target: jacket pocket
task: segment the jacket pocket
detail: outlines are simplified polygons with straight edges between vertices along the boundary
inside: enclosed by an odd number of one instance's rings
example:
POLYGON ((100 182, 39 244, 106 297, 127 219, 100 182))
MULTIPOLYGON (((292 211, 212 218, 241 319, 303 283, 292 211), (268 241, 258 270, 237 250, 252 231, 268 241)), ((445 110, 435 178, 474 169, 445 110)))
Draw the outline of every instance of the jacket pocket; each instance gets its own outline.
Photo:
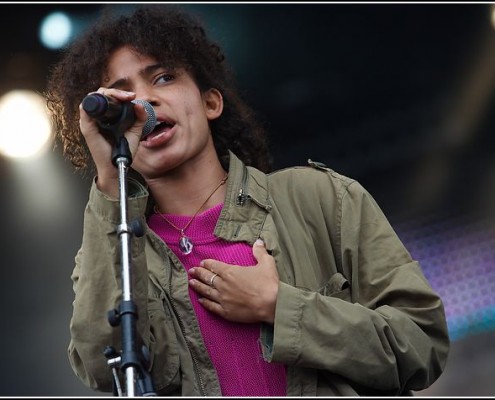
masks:
POLYGON ((325 296, 335 297, 347 301, 351 301, 350 284, 343 274, 337 272, 329 279, 325 286, 322 287, 319 291, 319 293, 325 296))

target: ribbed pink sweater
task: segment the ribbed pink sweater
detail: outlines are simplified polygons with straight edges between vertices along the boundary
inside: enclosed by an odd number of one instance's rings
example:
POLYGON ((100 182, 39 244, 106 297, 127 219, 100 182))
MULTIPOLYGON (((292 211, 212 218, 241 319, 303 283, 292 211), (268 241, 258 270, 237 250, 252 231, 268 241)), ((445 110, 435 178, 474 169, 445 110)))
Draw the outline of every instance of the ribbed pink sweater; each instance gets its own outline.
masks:
MULTIPOLYGON (((199 324, 205 345, 217 372, 223 396, 286 396, 286 376, 284 364, 270 363, 263 360, 259 340, 260 324, 246 324, 230 322, 205 310, 198 301, 198 295, 189 287, 189 293, 199 324)), ((180 250, 178 244, 180 234, 157 214, 151 215, 148 222, 151 229, 157 233, 177 256, 187 270, 198 266, 201 260, 209 258, 215 259, 228 263, 243 266, 252 266, 257 263, 252 253, 252 249, 247 243, 233 243, 227 242, 214 236, 213 232, 223 205, 218 205, 197 215, 185 232, 195 246, 189 255, 184 255, 180 250)), ((192 217, 164 214, 172 223, 179 227, 185 226, 192 217)))

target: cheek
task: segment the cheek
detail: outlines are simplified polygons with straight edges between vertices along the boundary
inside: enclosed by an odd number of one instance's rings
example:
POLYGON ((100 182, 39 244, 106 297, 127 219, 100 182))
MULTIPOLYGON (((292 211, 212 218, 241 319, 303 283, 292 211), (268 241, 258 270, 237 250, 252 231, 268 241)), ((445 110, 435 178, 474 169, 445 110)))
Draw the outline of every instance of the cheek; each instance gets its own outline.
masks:
POLYGON ((185 102, 183 105, 184 112, 187 119, 193 131, 193 132, 209 130, 209 125, 207 117, 202 103, 198 102, 185 102))
POLYGON ((184 100, 182 104, 182 107, 184 111, 185 115, 189 117, 194 115, 197 114, 203 113, 203 109, 202 104, 195 96, 184 96, 184 100))

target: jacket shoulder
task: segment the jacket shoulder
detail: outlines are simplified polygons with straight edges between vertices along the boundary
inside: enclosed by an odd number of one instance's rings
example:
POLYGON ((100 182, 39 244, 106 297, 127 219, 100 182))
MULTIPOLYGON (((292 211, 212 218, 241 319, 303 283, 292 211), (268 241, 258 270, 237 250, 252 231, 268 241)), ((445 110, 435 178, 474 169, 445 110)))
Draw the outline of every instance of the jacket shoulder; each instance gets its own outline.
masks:
POLYGON ((359 186, 356 180, 341 174, 321 162, 315 161, 308 158, 307 165, 295 166, 284 168, 271 173, 269 175, 270 182, 274 184, 285 182, 294 183, 306 183, 310 185, 317 184, 324 184, 329 182, 336 187, 346 188, 353 183, 359 186))

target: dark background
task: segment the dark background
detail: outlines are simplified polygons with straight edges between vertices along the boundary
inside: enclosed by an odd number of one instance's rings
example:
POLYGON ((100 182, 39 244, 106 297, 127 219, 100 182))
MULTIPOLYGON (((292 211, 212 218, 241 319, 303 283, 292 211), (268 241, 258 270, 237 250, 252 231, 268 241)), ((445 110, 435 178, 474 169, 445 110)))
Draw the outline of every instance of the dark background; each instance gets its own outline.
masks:
MULTIPOLYGON (((305 164, 308 158, 323 162, 340 173, 358 179, 374 196, 414 257, 420 260, 428 280, 444 299, 452 341, 452 351, 444 374, 432 387, 416 395, 449 396, 486 396, 495 395, 495 230, 493 225, 495 192, 494 125, 495 31, 491 23, 491 5, 482 3, 418 4, 187 4, 183 5, 203 18, 211 34, 221 43, 237 75, 243 93, 268 127, 275 168, 305 164)), ((71 371, 66 354, 72 297, 71 274, 82 231, 82 216, 88 193, 89 179, 74 173, 57 148, 36 159, 22 162, 0 158, 1 205, 2 209, 0 291, 2 357, 0 367, 0 396, 89 396, 98 394, 84 388, 71 371)), ((49 68, 58 58, 58 52, 44 48, 38 40, 40 21, 51 11, 64 10, 84 28, 96 16, 102 4, 17 4, 0 4, 0 95, 13 88, 29 88, 42 93, 49 68)), ((134 5, 113 5, 124 13, 134 5)))

